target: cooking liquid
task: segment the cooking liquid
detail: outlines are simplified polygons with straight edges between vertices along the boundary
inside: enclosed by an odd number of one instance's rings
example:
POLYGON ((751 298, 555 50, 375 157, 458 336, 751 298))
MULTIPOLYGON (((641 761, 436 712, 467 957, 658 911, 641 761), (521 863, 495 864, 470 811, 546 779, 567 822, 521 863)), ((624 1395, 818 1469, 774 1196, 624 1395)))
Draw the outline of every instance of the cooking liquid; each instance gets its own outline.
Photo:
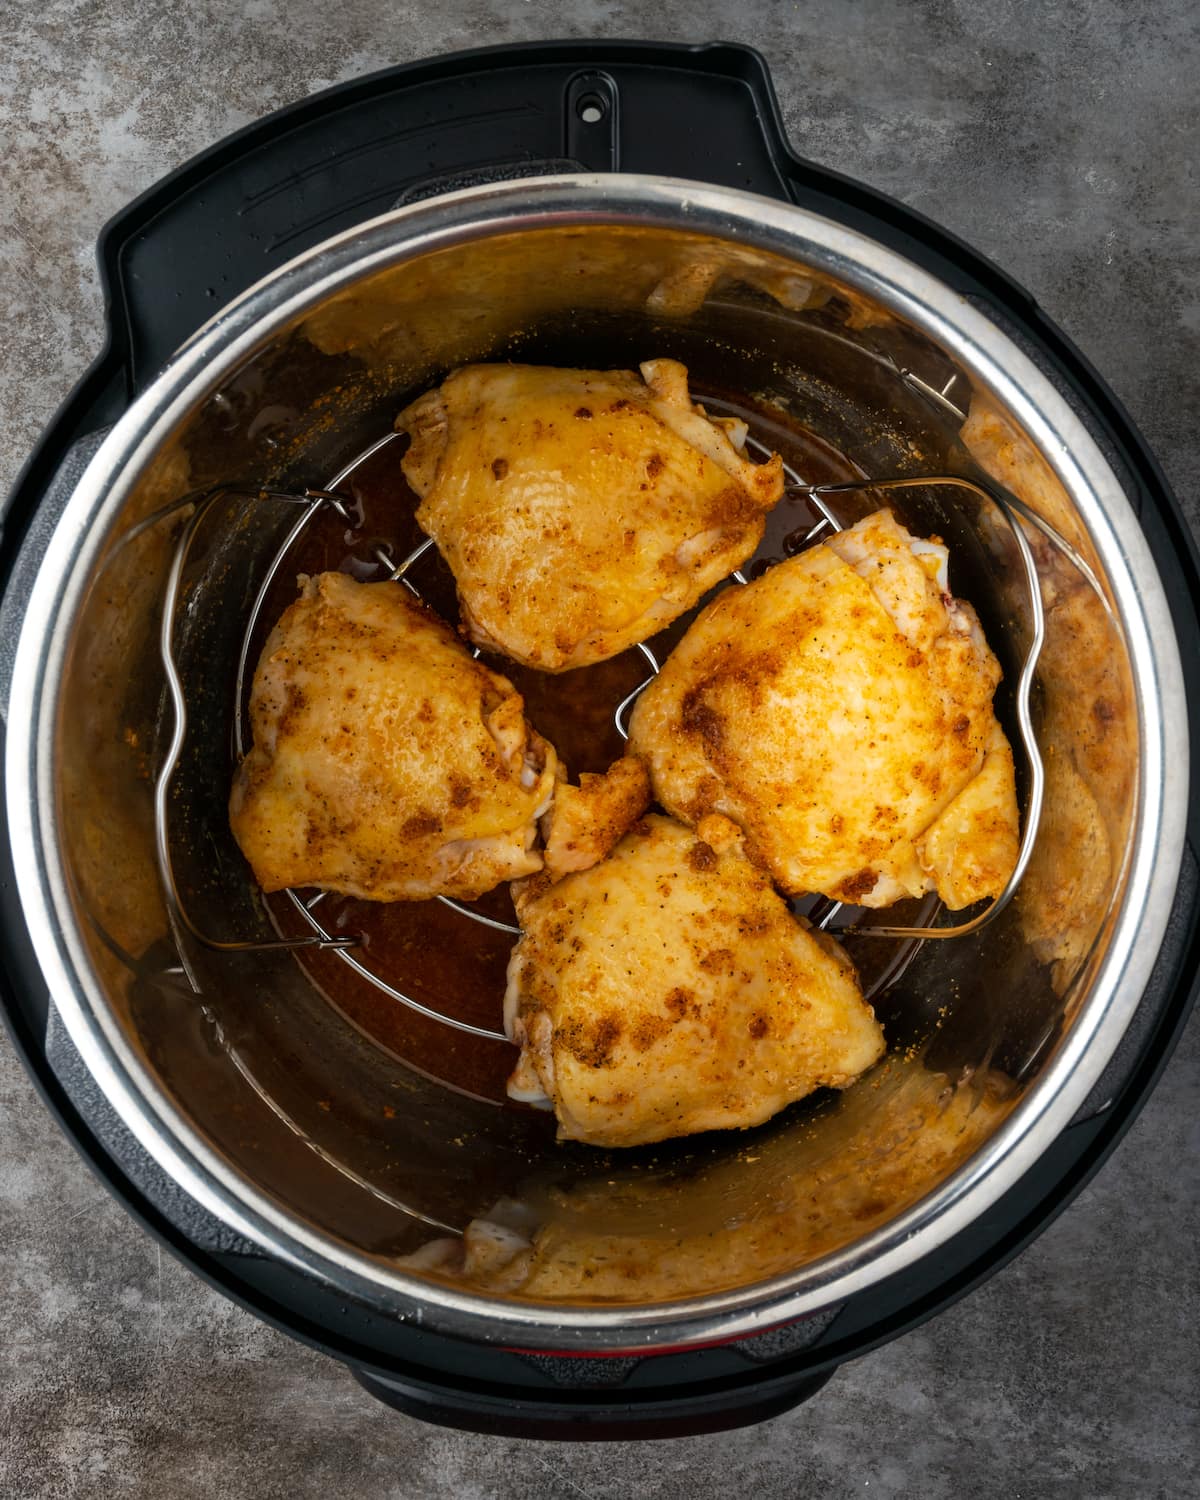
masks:
MULTIPOLYGON (((296 892, 332 936, 359 935, 353 958, 366 969, 429 1009, 491 1031, 502 1031, 502 1004, 513 934, 489 927, 438 901, 378 903, 307 890, 296 892)), ((339 569, 362 581, 380 581, 389 573, 374 554, 379 546, 398 563, 424 539, 413 517, 419 500, 401 474, 402 438, 366 458, 338 490, 354 500, 352 528, 328 508, 317 513, 284 560, 264 603, 249 659, 256 662, 270 629, 295 597, 297 575, 339 569)), ((297 957, 325 997, 364 1034, 405 1064, 475 1097, 506 1104, 505 1083, 516 1059, 509 1043, 473 1035, 423 1016, 388 994, 332 951, 299 950, 297 957)), ((644 653, 634 647, 609 661, 563 674, 542 674, 501 658, 485 657, 487 664, 510 679, 521 693, 530 722, 554 744, 574 780, 582 771, 603 772, 624 751, 613 713, 651 673, 644 653)), ((831 483, 865 477, 847 457, 802 427, 782 424, 778 413, 712 393, 700 398, 713 414, 740 416, 748 423, 751 437, 777 453, 803 483, 831 483)), ((741 571, 749 578, 799 550, 822 514, 806 497, 786 495, 768 517, 762 545, 741 571)), ((432 547, 406 575, 425 601, 450 623, 459 620, 452 574, 432 547)), ((277 892, 265 901, 282 935, 299 937, 312 931, 287 894, 277 892)), ((472 904, 473 911, 516 926, 506 886, 472 904)), ((697 611, 693 611, 647 643, 661 665, 697 611)), ((845 496, 847 522, 877 507, 878 499, 845 496)), ((874 943, 878 967, 896 957, 894 945, 874 943)), ((809 897, 797 909, 814 905, 809 897)))

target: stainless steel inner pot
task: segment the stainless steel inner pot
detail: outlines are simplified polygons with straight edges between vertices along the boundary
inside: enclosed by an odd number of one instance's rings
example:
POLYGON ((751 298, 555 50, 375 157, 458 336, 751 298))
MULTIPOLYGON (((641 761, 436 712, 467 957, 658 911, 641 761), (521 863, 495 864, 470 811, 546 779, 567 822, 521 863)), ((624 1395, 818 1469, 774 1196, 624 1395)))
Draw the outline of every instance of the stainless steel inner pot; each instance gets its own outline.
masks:
MULTIPOLYGON (((94 1077, 139 1141, 198 1202, 266 1250, 398 1316, 464 1337, 527 1348, 637 1350, 736 1336, 839 1302, 925 1254, 973 1220, 1028 1168, 1078 1111, 1125 1031, 1158 951, 1178 876, 1187 792, 1187 735, 1177 647, 1161 584, 1117 474, 1046 374, 966 299, 887 248, 829 220, 747 194, 667 180, 622 176, 544 178, 458 193, 378 218, 303 255, 228 307, 183 349, 109 435, 78 487, 45 555, 20 637, 11 702, 6 786, 22 903, 57 1008, 94 1077), (696 387, 740 390, 805 424, 872 475, 984 472, 1028 504, 1085 560, 1092 579, 1034 530, 1048 624, 1036 705, 1048 789, 1035 858, 1018 898, 996 923, 967 938, 923 945, 879 1009, 893 1043, 887 1063, 840 1098, 799 1106, 755 1133, 708 1137, 626 1156, 556 1145, 542 1121, 459 1095, 378 1050, 324 1001, 289 953, 215 953, 173 926, 155 868, 152 781, 173 724, 159 651, 160 603, 179 518, 141 524, 188 491, 223 481, 318 486, 387 429, 403 400, 467 359, 501 358, 621 367, 663 353, 685 359, 696 387), (505 1224, 534 1249, 473 1282, 422 1267, 421 1248, 481 1221, 505 1224)), ((222 504, 189 569, 176 640, 192 717, 170 807, 171 854, 192 917, 217 937, 272 935, 226 821, 234 665, 251 600, 294 515, 232 498, 222 504)), ((1013 549, 990 507, 928 490, 908 508, 915 524, 949 539, 953 586, 975 604, 1011 679, 1028 635, 1026 598, 1013 549)))

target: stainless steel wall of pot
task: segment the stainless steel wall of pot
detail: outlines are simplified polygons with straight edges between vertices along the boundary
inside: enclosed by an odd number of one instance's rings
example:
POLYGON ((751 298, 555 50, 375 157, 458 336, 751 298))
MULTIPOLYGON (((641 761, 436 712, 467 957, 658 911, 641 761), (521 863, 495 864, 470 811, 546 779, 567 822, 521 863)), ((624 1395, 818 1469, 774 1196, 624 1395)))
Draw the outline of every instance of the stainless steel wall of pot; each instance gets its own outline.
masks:
MULTIPOLYGON (((1157 574, 1117 473, 1050 381, 1005 333, 939 281, 875 242, 809 213, 727 190, 639 177, 550 178, 461 193, 389 215, 315 249, 245 295, 197 335, 118 424, 86 472, 46 552, 22 630, 13 683, 7 771, 8 809, 26 916, 60 1013, 96 1080, 140 1142, 196 1200, 248 1238, 371 1303, 449 1333, 529 1348, 643 1349, 735 1335, 842 1300, 918 1258, 972 1221, 1029 1167, 1072 1117, 1118 1044, 1143 990, 1167 921, 1182 850, 1189 753, 1177 645, 1157 574), (636 1164, 553 1147, 538 1121, 478 1104, 399 1067, 334 1014, 286 954, 214 954, 173 928, 154 870, 152 768, 172 727, 158 652, 161 599, 174 523, 142 524, 189 490, 227 480, 323 485, 345 457, 385 430, 402 398, 461 360, 494 356, 624 365, 661 351, 687 359, 697 384, 748 389, 800 417, 872 473, 989 470, 1065 536, 1099 583, 1098 593, 1059 550, 1038 544, 1049 633, 1041 671, 1040 732, 1051 773, 1037 859, 1018 902, 977 937, 922 947, 907 972, 894 1030, 904 1039, 881 1086, 852 1089, 835 1111, 789 1117, 752 1138, 682 1145, 636 1164), (521 1201, 538 1244, 539 1279, 491 1291, 437 1278, 399 1262, 430 1240, 491 1213, 498 1199, 521 1201), (562 1269, 588 1256, 635 1269, 605 1301, 562 1269), (820 1183, 818 1214, 798 1211, 820 1183), (1086 880, 1070 857, 1086 847, 1086 880)), ((245 611, 290 519, 232 498, 214 518, 190 575, 178 640, 192 723, 171 806, 172 856, 195 920, 225 936, 270 932, 224 818, 233 663, 245 611)), ((930 492, 923 519, 947 536, 990 635, 1011 664, 1028 628, 1012 558, 986 509, 948 506, 930 492)))

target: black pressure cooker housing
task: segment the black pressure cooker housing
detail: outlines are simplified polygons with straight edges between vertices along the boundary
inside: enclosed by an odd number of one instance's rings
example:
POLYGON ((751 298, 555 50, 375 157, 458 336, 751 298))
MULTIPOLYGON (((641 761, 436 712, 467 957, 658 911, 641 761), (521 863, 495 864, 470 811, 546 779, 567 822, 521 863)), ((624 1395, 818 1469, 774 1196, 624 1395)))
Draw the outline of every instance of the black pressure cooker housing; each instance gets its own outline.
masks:
MULTIPOLYGON (((40 546, 100 440, 176 349, 221 306, 299 252, 388 209, 474 184, 581 170, 657 174, 746 189, 809 209, 869 235, 924 267, 980 307, 1047 372, 1125 478, 1164 585, 1183 650, 1192 743, 1200 743, 1196 548, 1173 495, 1139 433, 1096 372, 1019 286, 961 242, 896 202, 792 154, 765 63, 742 46, 570 42, 488 49, 391 69, 311 97, 235 134, 164 179, 109 223, 98 244, 109 342, 42 436, 1 516, 0 577, 8 619, 20 608, 40 546)), ((819 1390, 839 1364, 897 1336, 960 1297, 1004 1264, 1068 1204, 1120 1139, 1160 1074, 1190 1010, 1200 966, 1200 778, 1192 778, 1184 865, 1170 925, 1140 1007, 1113 1060, 1074 1121, 1018 1184, 940 1250, 838 1307, 737 1342, 642 1356, 559 1356, 462 1343, 359 1305, 243 1240, 193 1202, 144 1152, 100 1092, 57 1019, 23 925, 6 828, 0 840, 0 997, 13 1039, 49 1107, 87 1161, 136 1219, 207 1282, 281 1329, 344 1362, 371 1393, 414 1416, 482 1432, 565 1438, 675 1436, 736 1426, 781 1412, 819 1390)), ((0 642, 2 676, 15 641, 0 642)))

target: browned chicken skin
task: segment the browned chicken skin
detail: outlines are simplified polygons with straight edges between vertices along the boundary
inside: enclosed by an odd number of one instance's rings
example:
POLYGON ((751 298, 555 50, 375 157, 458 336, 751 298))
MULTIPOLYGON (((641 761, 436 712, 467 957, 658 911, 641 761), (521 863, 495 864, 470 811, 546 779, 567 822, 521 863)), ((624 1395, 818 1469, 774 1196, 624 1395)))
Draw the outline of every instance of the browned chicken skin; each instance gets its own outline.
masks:
POLYGON ((461 368, 401 413, 395 426, 413 437, 401 466, 422 501, 416 519, 436 542, 455 575, 464 625, 475 642, 542 671, 557 672, 603 660, 658 632, 751 555, 762 536, 765 514, 783 492, 779 457, 758 466, 742 456, 743 424, 710 420, 689 399, 686 368, 674 361, 656 359, 633 371, 596 372, 513 365, 478 365, 461 368))
POLYGON ((505 1028, 523 1049, 508 1090, 518 1100, 553 1103, 561 1137, 607 1146, 628 1146, 704 1130, 756 1125, 821 1085, 843 1087, 883 1054, 883 1035, 859 989, 852 965, 837 944, 796 921, 763 872, 745 858, 740 832, 724 818, 709 818, 695 834, 664 816, 650 815, 634 826, 605 861, 551 885, 544 875, 515 888, 522 933, 510 959, 505 1028))
POLYGON ((230 805, 232 828, 264 891, 313 885, 377 901, 418 900, 441 894, 468 899, 543 866, 535 846, 538 818, 548 807, 556 781, 556 753, 524 720, 522 700, 508 680, 474 661, 450 628, 396 583, 363 584, 335 571, 302 580, 301 596, 283 615, 262 651, 249 702, 255 744, 237 772, 230 805))
POLYGON ((945 547, 913 538, 882 510, 743 588, 729 587, 705 609, 634 707, 629 744, 650 766, 656 797, 670 813, 693 824, 714 811, 737 821, 781 888, 877 907, 934 889, 953 910, 1000 892, 1016 861, 1017 816, 1012 755, 991 706, 1000 671, 971 610, 948 594, 945 547))
POLYGON ((560 765, 560 779, 550 808, 541 821, 546 872, 553 878, 586 869, 604 859, 649 804, 651 797, 649 774, 643 761, 626 755, 616 762, 602 775, 582 773, 579 788, 565 782, 566 770, 560 765))

